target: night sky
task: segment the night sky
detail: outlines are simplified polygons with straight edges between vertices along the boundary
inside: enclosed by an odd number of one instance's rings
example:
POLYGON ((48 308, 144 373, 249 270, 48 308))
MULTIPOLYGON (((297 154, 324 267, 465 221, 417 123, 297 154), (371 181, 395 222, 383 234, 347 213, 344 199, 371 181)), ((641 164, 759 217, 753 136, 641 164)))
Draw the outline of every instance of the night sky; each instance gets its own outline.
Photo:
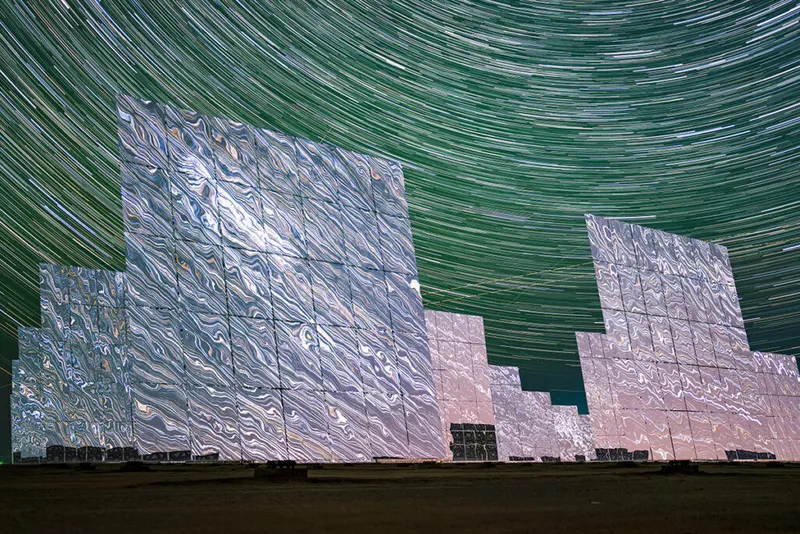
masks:
MULTIPOLYGON (((45 262, 124 270, 123 237, 114 101, 118 91, 171 104, 403 161, 424 300, 428 308, 485 316, 490 363, 520 365, 525 389, 549 390, 556 402, 584 404, 574 331, 603 331, 583 213, 592 212, 728 246, 752 348, 800 355, 800 9, 795 2, 668 0, 660 2, 611 1, 353 2, 338 1, 102 2, 3 1, 0 12, 0 367, 10 372, 18 325, 38 325, 38 263, 45 262)), ((0 370, 0 455, 8 453, 8 375, 0 370)))

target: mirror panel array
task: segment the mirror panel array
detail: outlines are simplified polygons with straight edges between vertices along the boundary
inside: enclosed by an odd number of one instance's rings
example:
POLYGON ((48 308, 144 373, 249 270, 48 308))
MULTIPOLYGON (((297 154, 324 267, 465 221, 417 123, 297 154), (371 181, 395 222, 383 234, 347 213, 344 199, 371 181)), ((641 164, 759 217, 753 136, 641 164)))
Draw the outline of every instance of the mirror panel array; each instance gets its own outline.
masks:
POLYGON ((16 460, 45 458, 52 462, 144 459, 157 460, 295 460, 303 462, 361 462, 383 457, 470 460, 778 459, 800 460, 800 381, 795 357, 750 351, 728 255, 725 247, 591 215, 586 218, 606 333, 576 334, 590 415, 579 415, 574 406, 553 406, 547 393, 521 391, 518 368, 488 366, 482 317, 423 310, 402 172, 398 164, 226 120, 123 96, 117 100, 127 269, 124 273, 56 265, 40 265, 41 328, 19 328, 19 358, 12 363, 12 446, 16 460))
POLYGON ((522 391, 518 367, 489 365, 489 373, 496 425, 499 460, 505 461, 586 461, 595 459, 592 431, 592 424, 588 415, 579 415, 576 406, 552 405, 549 392, 522 391))
POLYGON ((577 340, 594 437, 599 456, 615 457, 623 451, 648 451, 649 457, 657 460, 684 459, 715 460, 774 458, 800 461, 800 384, 796 359, 791 356, 750 351, 726 247, 615 220, 587 215, 586 219, 606 333, 577 333, 577 340))
POLYGON ((15 414, 14 439, 23 455, 42 456, 42 445, 107 448, 117 442, 150 459, 294 460, 312 462, 371 461, 374 457, 437 458, 444 455, 439 416, 402 173, 399 164, 231 121, 121 95, 117 101, 126 253, 126 273, 42 265, 42 329, 21 329, 14 398, 15 414), (41 426, 27 426, 28 413, 43 414, 41 426), (47 388, 29 377, 48 377, 47 388), (45 409, 36 411, 35 402, 44 402, 45 409))
POLYGON ((12 415, 13 433, 22 432, 25 446, 14 444, 21 457, 40 457, 52 455, 51 461, 64 461, 68 448, 78 459, 87 460, 102 458, 106 448, 115 450, 112 456, 123 453, 123 449, 131 444, 131 408, 126 347, 126 324, 121 273, 51 265, 40 265, 40 295, 42 328, 19 327, 19 357, 12 395, 16 399, 12 404, 23 403, 12 415), (49 444, 60 445, 60 451, 46 451, 49 444))
POLYGON ((482 317, 427 310, 425 316, 437 398, 441 413, 441 430, 449 459, 471 461, 497 461, 497 445, 495 435, 495 423, 489 379, 489 370, 482 317))

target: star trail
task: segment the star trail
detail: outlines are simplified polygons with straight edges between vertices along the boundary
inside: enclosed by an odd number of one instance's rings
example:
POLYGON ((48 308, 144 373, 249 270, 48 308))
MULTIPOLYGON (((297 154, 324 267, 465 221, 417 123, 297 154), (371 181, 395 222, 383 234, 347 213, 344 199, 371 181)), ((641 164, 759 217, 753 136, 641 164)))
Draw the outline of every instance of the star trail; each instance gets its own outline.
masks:
POLYGON ((38 324, 38 263, 51 263, 124 270, 119 161, 114 107, 116 93, 126 93, 403 162, 423 295, 426 308, 484 316, 490 363, 520 366, 525 387, 552 391, 554 401, 583 402, 575 331, 602 331, 602 320, 583 215, 589 212, 725 245, 729 249, 750 343, 766 351, 800 354, 800 134, 800 9, 795 2, 674 1, 664 2, 439 2, 148 2, 4 2, 0 18, 0 328, 3 369, 16 357, 16 327, 38 324))

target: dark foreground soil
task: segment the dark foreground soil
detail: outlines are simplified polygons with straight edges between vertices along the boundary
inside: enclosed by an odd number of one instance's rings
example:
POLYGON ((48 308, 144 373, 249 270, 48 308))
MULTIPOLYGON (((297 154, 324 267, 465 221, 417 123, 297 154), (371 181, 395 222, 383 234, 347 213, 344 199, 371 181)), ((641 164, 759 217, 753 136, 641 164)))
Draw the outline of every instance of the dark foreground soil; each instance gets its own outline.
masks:
POLYGON ((101 465, 93 471, 39 466, 0 466, 0 502, 3 506, 0 533, 134 533, 321 532, 427 533, 454 532, 634 532, 643 534, 709 532, 800 532, 800 465, 764 464, 701 466, 699 474, 660 474, 658 465, 618 466, 610 464, 541 465, 343 466, 309 470, 307 479, 279 482, 255 476, 251 465, 155 465, 145 472, 123 472, 118 465, 101 465))

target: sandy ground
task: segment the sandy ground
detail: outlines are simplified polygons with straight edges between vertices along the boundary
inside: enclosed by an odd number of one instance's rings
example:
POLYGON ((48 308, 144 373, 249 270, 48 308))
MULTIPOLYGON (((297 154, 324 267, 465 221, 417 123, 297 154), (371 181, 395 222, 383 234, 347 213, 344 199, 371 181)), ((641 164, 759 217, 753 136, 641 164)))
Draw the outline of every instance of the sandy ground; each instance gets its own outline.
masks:
POLYGON ((612 464, 537 465, 347 466, 308 470, 308 479, 278 482, 254 476, 253 467, 240 465, 154 465, 149 472, 122 472, 119 465, 99 465, 95 471, 81 471, 76 467, 0 466, 0 494, 4 508, 0 532, 119 533, 336 532, 437 532, 635 532, 643 534, 709 532, 800 532, 800 465, 761 464, 703 465, 697 475, 664 475, 658 465, 616 466, 612 464))

